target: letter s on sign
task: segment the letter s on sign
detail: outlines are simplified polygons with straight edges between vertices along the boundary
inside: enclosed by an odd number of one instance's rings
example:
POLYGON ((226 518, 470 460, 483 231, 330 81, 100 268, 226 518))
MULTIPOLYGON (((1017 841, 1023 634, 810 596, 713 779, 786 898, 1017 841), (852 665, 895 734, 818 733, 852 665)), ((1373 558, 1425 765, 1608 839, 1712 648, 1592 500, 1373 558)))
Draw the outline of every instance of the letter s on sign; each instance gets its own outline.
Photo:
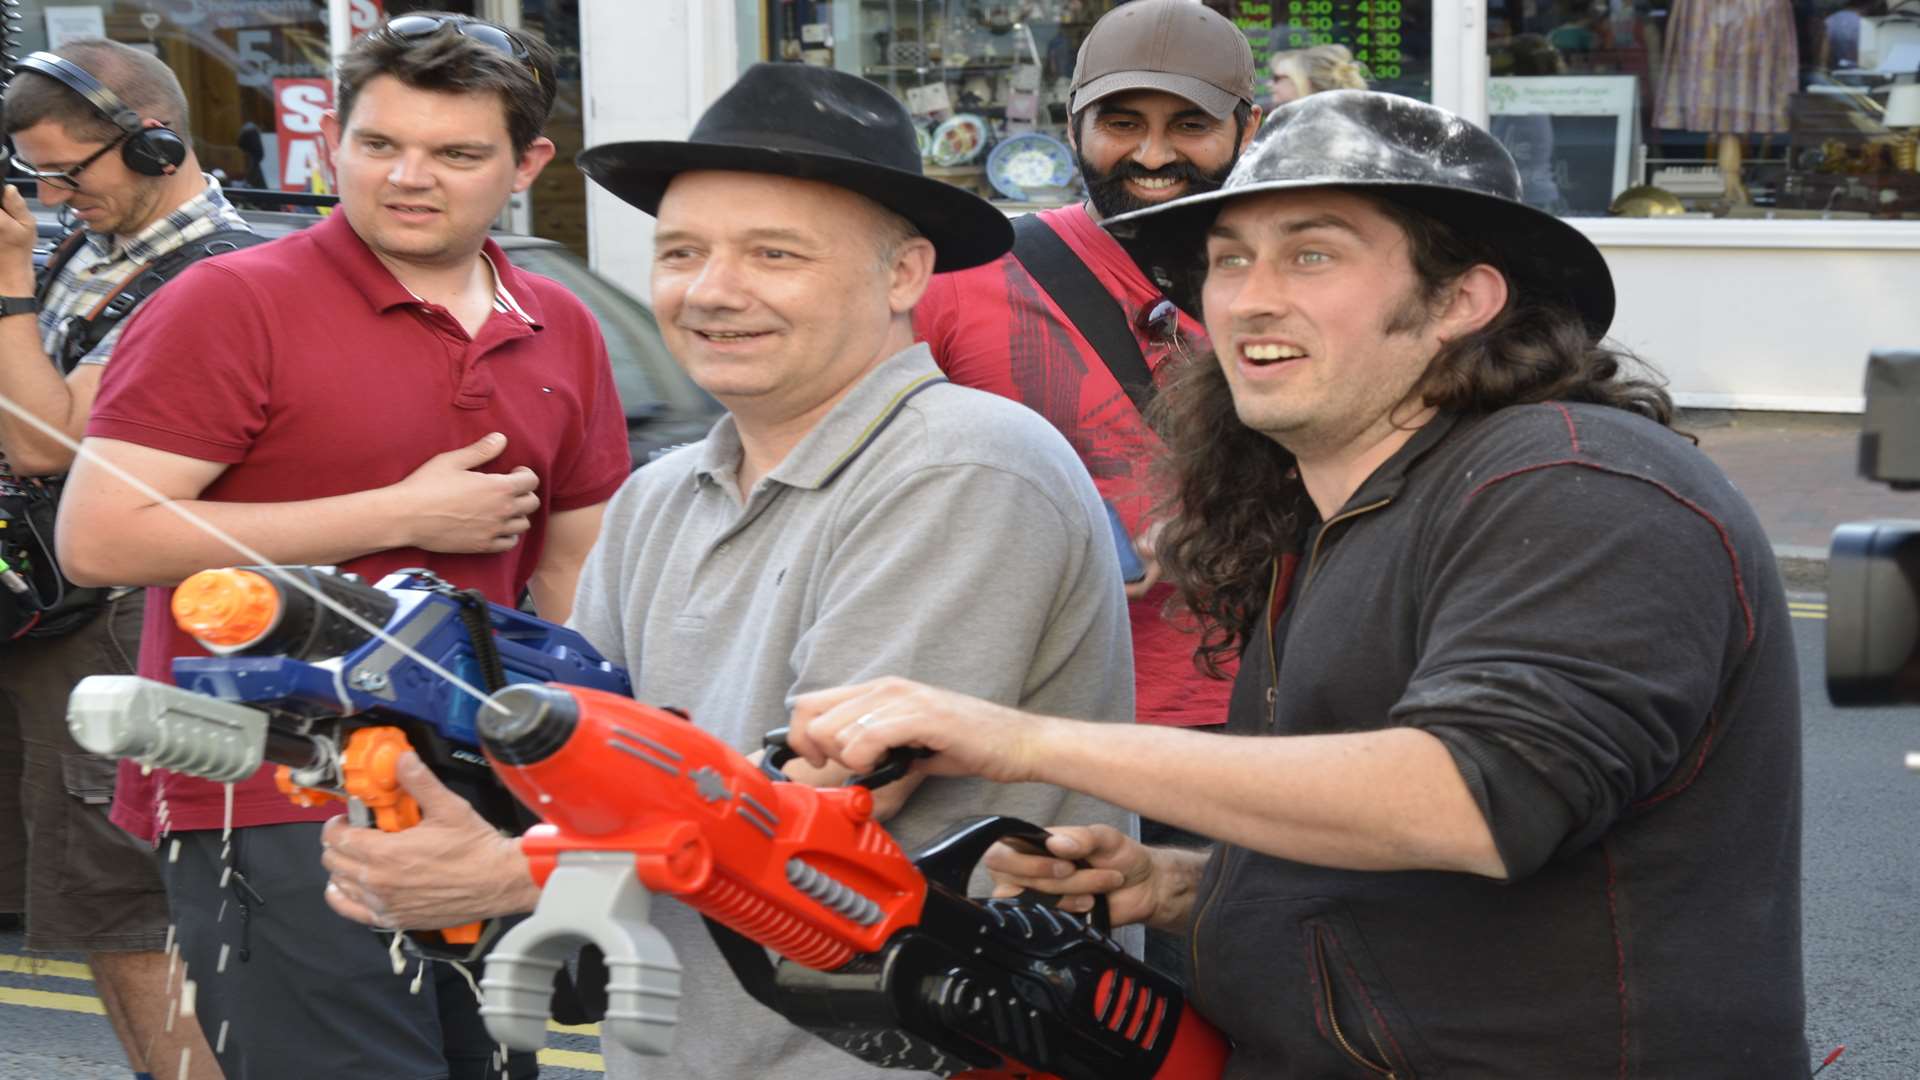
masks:
POLYGON ((382 22, 381 4, 376 0, 349 0, 349 25, 351 33, 356 36, 374 28, 382 22))
POLYGON ((282 87, 280 93, 280 108, 283 125, 288 132, 308 135, 317 134, 321 131, 320 120, 330 105, 330 92, 325 86, 293 84, 282 87))

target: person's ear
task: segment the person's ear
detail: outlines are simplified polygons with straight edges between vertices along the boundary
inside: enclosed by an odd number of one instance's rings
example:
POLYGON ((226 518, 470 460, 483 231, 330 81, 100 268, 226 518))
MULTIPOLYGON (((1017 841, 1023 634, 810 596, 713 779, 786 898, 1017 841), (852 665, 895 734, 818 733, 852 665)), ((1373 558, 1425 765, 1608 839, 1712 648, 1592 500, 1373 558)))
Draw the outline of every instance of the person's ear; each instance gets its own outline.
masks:
POLYGON ((1509 297, 1509 286, 1506 277, 1491 265, 1482 263, 1474 266, 1458 277, 1449 288, 1449 298, 1436 323, 1437 336, 1443 341, 1457 340, 1485 327, 1506 308, 1509 297))
POLYGON ((541 137, 535 139, 518 158, 513 192, 521 192, 530 187, 543 169, 553 158, 557 151, 555 144, 549 138, 541 137))
POLYGON ((895 316, 907 314, 917 304, 927 288, 931 278, 936 255, 934 245, 924 237, 916 236, 902 241, 894 255, 890 269, 889 290, 889 308, 895 316))
POLYGON ((328 110, 321 116, 321 156, 326 161, 329 168, 337 170, 338 166, 334 156, 342 143, 342 125, 338 110, 328 110))
POLYGON ((1256 104, 1251 107, 1249 119, 1242 134, 1237 153, 1244 153, 1252 141, 1259 133, 1264 114, 1262 107, 1256 104))

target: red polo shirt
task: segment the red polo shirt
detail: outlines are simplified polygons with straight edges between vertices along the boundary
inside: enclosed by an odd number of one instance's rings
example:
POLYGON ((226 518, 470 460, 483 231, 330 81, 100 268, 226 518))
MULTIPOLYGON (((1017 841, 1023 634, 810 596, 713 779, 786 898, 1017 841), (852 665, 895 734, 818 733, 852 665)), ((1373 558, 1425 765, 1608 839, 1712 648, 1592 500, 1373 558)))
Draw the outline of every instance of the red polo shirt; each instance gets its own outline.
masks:
MULTIPOLYGON (((199 497, 222 502, 295 502, 363 491, 398 483, 427 459, 499 430, 509 438, 505 452, 482 468, 503 473, 524 465, 539 475, 542 504, 521 544, 501 555, 456 555, 396 548, 353 560, 341 567, 373 582, 393 570, 420 565, 502 603, 514 603, 539 562, 547 514, 599 504, 611 496, 631 470, 624 421, 601 334, 588 308, 559 284, 515 268, 492 240, 484 246, 498 282, 494 312, 471 339, 446 309, 420 300, 401 284, 338 214, 292 236, 197 264, 141 306, 128 325, 103 380, 86 432, 229 466, 199 497)), ((135 835, 223 826, 225 797, 221 785, 157 771, 149 776, 123 762, 113 819, 135 835)), ((171 658, 206 654, 172 623, 169 588, 150 588, 138 671, 146 677, 170 681, 171 658)), ((265 769, 235 790, 233 825, 253 825, 324 819, 338 811, 297 809, 278 793, 265 769)))
MULTIPOLYGON (((1048 419, 1074 446, 1102 495, 1113 502, 1134 536, 1144 531, 1156 500, 1149 488, 1150 470, 1161 444, 1094 348, 1012 255, 982 266, 935 276, 913 315, 915 330, 952 381, 1020 401, 1048 419)), ((1198 640, 1188 625, 1164 617, 1172 586, 1162 584, 1131 604, 1136 688, 1136 716, 1139 722, 1177 726, 1224 724, 1232 682, 1207 678, 1195 669, 1192 659, 1198 640)), ((1202 325, 1180 313, 1180 348, 1143 330, 1140 316, 1164 298, 1119 243, 1092 219, 1081 204, 1042 212, 1039 216, 1058 233, 1124 311, 1155 380, 1163 384, 1173 365, 1184 358, 1204 357, 1210 348, 1202 325)))

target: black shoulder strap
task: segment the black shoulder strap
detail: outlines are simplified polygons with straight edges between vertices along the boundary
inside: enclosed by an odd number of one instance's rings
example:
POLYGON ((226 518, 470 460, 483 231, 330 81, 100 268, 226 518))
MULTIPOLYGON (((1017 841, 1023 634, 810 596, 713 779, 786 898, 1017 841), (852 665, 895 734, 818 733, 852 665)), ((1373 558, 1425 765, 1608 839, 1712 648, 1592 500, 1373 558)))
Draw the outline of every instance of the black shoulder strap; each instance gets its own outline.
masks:
POLYGON ((1053 300, 1092 346, 1134 404, 1144 415, 1154 396, 1156 388, 1124 309, 1051 227, 1032 213, 1013 220, 1015 235, 1014 256, 1053 300))
POLYGON ((220 230, 187 243, 164 256, 121 287, 91 320, 83 320, 68 329, 59 359, 62 370, 69 373, 108 336, 116 325, 168 281, 197 261, 264 242, 267 238, 245 228, 220 230))

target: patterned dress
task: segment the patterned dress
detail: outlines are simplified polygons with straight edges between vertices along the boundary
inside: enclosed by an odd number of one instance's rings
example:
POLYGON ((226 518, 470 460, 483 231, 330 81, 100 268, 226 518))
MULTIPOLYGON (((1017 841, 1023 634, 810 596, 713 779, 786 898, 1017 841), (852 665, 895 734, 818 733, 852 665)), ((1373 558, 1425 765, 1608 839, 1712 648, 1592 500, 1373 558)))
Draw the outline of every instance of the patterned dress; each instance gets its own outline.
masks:
POLYGON ((1788 130, 1787 101, 1797 87, 1799 59, 1790 6, 1785 0, 1676 0, 1669 24, 1669 45, 1659 84, 1655 127, 1711 133, 1776 133, 1788 130))

